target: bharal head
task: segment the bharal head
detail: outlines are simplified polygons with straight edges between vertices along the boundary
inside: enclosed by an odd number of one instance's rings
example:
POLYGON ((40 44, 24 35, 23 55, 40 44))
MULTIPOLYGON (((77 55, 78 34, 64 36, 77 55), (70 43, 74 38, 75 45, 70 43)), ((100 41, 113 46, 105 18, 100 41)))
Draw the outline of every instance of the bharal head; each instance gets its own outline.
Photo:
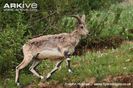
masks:
POLYGON ((86 27, 85 19, 85 15, 81 15, 83 16, 72 16, 75 17, 78 21, 76 28, 76 29, 80 35, 84 36, 88 36, 87 35, 89 32, 86 27))

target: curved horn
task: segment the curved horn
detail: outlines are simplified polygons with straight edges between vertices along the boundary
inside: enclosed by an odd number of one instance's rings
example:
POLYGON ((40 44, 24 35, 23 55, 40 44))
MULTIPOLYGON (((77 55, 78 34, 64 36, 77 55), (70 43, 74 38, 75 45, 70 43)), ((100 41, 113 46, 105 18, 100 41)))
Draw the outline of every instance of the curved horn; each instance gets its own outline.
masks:
POLYGON ((75 15, 70 16, 73 17, 77 19, 80 24, 81 22, 81 21, 79 17, 75 15))

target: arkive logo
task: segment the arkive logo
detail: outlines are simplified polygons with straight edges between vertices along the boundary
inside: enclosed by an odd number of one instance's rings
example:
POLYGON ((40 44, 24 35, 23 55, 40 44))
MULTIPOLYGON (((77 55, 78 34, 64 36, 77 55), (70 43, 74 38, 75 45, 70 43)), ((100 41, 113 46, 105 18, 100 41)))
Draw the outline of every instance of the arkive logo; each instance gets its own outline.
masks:
POLYGON ((4 11, 37 11, 37 7, 38 7, 37 3, 33 2, 35 3, 27 3, 23 2, 21 3, 5 3, 3 7, 4 11))

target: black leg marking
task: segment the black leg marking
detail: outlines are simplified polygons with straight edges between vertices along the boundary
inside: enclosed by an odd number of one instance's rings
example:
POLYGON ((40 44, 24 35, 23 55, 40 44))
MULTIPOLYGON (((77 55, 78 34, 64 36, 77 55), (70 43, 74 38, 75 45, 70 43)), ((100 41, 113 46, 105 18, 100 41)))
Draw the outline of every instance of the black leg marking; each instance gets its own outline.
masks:
POLYGON ((71 69, 70 64, 70 60, 67 60, 68 64, 68 69, 71 69))
POLYGON ((72 70, 70 64, 71 61, 70 58, 68 58, 66 59, 68 70, 68 72, 72 73, 72 70))
POLYGON ((65 58, 70 58, 70 54, 69 51, 65 51, 64 54, 65 58))

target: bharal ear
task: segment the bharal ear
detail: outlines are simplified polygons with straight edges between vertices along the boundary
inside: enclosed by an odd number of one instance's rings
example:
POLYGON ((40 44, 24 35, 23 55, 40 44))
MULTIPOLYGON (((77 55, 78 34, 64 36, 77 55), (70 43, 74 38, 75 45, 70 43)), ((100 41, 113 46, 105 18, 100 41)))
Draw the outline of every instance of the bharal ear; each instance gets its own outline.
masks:
POLYGON ((85 15, 82 15, 81 19, 84 23, 85 21, 85 15))

